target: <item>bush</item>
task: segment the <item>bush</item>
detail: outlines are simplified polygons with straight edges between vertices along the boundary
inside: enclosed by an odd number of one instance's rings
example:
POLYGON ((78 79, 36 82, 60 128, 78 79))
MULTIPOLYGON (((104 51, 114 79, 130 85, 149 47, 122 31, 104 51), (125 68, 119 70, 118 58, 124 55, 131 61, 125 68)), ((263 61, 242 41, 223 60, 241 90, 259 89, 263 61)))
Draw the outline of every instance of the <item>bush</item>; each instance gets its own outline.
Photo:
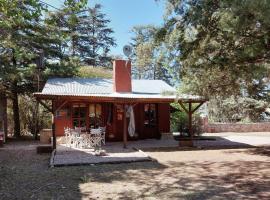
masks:
MULTIPOLYGON (((186 112, 184 111, 178 103, 172 103, 171 105, 175 110, 175 112, 171 113, 171 130, 174 132, 180 132, 181 135, 185 135, 185 134, 189 133, 188 123, 188 116, 186 112)), ((192 122, 193 134, 196 135, 200 135, 203 131, 202 129, 201 118, 198 112, 195 112, 192 116, 192 122)), ((194 107, 196 107, 195 105, 194 107)))

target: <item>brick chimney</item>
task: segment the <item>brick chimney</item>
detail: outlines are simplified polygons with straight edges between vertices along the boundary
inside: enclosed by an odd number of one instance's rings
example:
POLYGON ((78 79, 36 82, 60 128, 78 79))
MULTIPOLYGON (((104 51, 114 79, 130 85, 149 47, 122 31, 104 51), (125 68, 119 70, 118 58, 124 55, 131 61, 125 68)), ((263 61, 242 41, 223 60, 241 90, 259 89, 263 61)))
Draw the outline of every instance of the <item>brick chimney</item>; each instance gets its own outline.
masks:
POLYGON ((128 93, 132 92, 131 77, 131 63, 130 61, 122 60, 114 60, 113 65, 113 91, 115 92, 119 92, 128 93))

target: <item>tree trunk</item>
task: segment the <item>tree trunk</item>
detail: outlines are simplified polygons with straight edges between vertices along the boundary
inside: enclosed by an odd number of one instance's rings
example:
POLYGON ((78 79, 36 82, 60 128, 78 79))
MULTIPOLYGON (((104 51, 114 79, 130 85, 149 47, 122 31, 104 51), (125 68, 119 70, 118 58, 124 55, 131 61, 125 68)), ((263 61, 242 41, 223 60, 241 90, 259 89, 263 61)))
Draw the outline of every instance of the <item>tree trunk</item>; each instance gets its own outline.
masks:
POLYGON ((35 111, 34 113, 35 117, 34 121, 35 119, 34 130, 34 137, 36 141, 38 139, 39 125, 39 104, 38 102, 34 103, 36 104, 35 107, 35 111))
POLYGON ((14 129, 14 135, 15 137, 19 137, 21 136, 20 133, 21 132, 20 127, 20 116, 19 109, 18 98, 17 87, 16 89, 17 83, 15 83, 12 90, 12 101, 13 107, 12 105, 13 113, 14 129))

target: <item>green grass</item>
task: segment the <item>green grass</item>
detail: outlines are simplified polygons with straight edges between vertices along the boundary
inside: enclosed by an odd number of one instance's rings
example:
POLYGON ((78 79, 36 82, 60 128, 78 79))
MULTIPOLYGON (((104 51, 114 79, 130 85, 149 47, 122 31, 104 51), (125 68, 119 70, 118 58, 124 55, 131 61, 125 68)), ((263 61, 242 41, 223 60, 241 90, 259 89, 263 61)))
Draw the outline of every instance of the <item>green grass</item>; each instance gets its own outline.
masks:
POLYGON ((108 79, 112 78, 112 70, 107 68, 96 66, 98 67, 88 66, 82 66, 79 70, 78 75, 79 77, 90 78, 108 78, 108 79))

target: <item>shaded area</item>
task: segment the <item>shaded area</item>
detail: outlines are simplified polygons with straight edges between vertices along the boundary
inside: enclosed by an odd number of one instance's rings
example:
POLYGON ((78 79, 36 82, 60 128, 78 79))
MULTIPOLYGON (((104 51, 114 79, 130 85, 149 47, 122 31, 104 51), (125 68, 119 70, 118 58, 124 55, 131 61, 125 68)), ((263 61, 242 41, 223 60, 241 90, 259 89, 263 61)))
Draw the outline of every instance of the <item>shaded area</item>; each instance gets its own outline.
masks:
POLYGON ((152 157, 158 160, 158 162, 146 162, 119 164, 110 164, 91 166, 63 167, 59 168, 48 168, 50 154, 40 155, 36 154, 34 146, 28 143, 24 149, 22 144, 19 149, 7 144, 8 148, 0 149, 0 199, 87 199, 91 198, 96 199, 142 199, 146 198, 161 199, 269 199, 270 193, 270 160, 268 156, 261 154, 262 148, 250 149, 183 151, 178 150, 167 152, 161 150, 154 152, 146 152, 152 157))

